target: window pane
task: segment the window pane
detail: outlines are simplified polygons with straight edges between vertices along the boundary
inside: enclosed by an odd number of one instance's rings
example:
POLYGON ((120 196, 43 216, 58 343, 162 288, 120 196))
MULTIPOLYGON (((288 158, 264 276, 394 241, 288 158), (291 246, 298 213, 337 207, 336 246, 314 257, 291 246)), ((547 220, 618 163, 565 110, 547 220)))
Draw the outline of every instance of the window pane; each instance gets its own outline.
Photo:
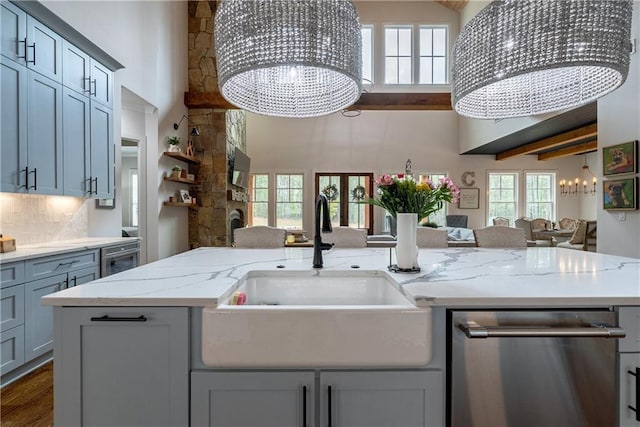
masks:
POLYGON ((432 58, 428 57, 428 58, 421 57, 420 60, 420 78, 419 80, 420 84, 433 84, 432 65, 432 58))
POLYGON ((433 58, 433 79, 432 84, 443 84, 447 83, 446 72, 446 62, 445 58, 436 57, 438 58, 433 58))
POLYGON ((528 216, 535 218, 539 217, 551 220, 555 220, 555 173, 526 173, 526 184, 526 202, 525 210, 528 216))
POLYGON ((261 202, 268 201, 268 190, 266 189, 256 189, 255 192, 254 201, 257 202, 261 202))
POLYGON ((411 42, 412 34, 412 30, 409 28, 403 28, 398 30, 398 46, 399 44, 398 51, 399 55, 404 56, 412 56, 412 40, 411 42))
POLYGON ((255 179, 255 187, 258 188, 267 188, 268 184, 268 175, 264 174, 265 175, 260 174, 262 175, 254 175, 255 179))
POLYGON ((288 187, 289 183, 289 176, 287 175, 278 175, 277 178, 277 188, 279 188, 288 187))
POLYGON ((283 228, 302 228, 303 194, 303 174, 293 174, 291 175, 277 175, 277 180, 278 186, 276 190, 277 197, 276 202, 276 226, 283 228))
POLYGON ((411 62, 411 58, 400 57, 398 58, 399 64, 399 72, 398 83, 403 84, 412 84, 411 74, 412 76, 411 62))
POLYGON ((373 28, 369 26, 366 26, 361 29, 362 39, 362 78, 373 82, 373 28))
POLYGON ((290 182, 290 187, 293 188, 302 188, 303 184, 303 176, 301 175, 291 175, 290 182))
POLYGON ((433 30, 433 56, 446 56, 446 29, 442 28, 437 28, 433 30))
POLYGON ((489 173, 489 187, 488 214, 487 223, 492 225, 492 219, 496 217, 505 217, 509 219, 510 223, 514 223, 517 213, 517 174, 513 173, 489 173))
POLYGON ((432 29, 422 28, 420 30, 420 56, 432 56, 433 52, 432 47, 432 29))
POLYGON ((395 28, 385 28, 385 56, 398 56, 398 30, 395 28))
POLYGON ((397 57, 391 58, 385 58, 385 83, 390 84, 398 84, 398 70, 397 57))

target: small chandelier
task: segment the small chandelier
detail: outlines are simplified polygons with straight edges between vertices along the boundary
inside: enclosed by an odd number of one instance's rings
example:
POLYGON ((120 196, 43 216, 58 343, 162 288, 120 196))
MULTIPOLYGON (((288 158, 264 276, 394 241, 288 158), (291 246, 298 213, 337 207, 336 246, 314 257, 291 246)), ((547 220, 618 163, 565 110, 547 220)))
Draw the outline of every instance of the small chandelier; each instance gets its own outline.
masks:
POLYGON ((362 91, 362 73, 361 28, 356 10, 351 0, 224 0, 215 15, 215 44, 219 86, 223 97, 236 106, 260 114, 285 117, 310 117, 324 115, 343 110, 357 101, 362 91))
POLYGON ((571 195, 576 195, 581 192, 585 195, 595 195, 597 190, 597 179, 590 169, 587 163, 586 154, 585 157, 585 162, 579 175, 573 182, 570 180, 566 181, 564 179, 560 181, 560 196, 571 195), (580 185, 582 185, 582 190, 580 190, 580 185))
POLYGON ((498 119, 532 115, 572 108, 588 103, 614 90, 624 82, 628 73, 631 48, 630 40, 633 2, 629 0, 571 0, 564 1, 536 0, 495 0, 476 15, 459 34, 453 49, 452 105, 459 114, 478 119, 498 119))

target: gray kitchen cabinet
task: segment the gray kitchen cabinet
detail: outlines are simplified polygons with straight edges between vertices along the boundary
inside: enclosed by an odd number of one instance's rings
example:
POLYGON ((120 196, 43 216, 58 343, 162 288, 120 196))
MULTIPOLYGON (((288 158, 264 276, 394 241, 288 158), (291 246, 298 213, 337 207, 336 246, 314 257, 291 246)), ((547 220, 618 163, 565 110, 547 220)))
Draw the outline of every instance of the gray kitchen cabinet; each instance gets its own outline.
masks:
POLYGON ((18 367, 24 363, 24 270, 24 262, 18 262, 8 263, 0 265, 0 374, 4 374, 18 367))
POLYGON ((91 90, 90 63, 90 59, 89 55, 68 41, 63 40, 63 51, 62 55, 63 61, 63 65, 62 69, 63 73, 63 86, 87 97, 89 96, 91 90))
POLYGON ((27 67, 36 72, 58 83, 62 83, 62 37, 42 23, 27 14, 27 26, 26 59, 27 67))
POLYGON ((8 330, 21 325, 24 323, 24 284, 0 288, 0 331, 3 333, 8 330))
POLYGON ((621 307, 619 310, 619 324, 626 331, 626 336, 618 342, 618 382, 619 386, 618 395, 618 418, 620 427, 636 427, 640 426, 640 317, 640 307, 621 307))
POLYGON ((4 288, 20 284, 24 282, 25 273, 24 262, 22 261, 15 262, 5 263, 0 263, 0 287, 4 288))
POLYGON ((20 64, 25 65, 26 37, 26 13, 14 5, 3 0, 0 4, 0 54, 5 57, 20 64))
POLYGON ((90 106, 90 100, 85 96, 64 86, 63 92, 63 178, 65 195, 80 197, 90 197, 93 193, 93 181, 91 173, 90 106))
POLYGON ((0 59, 0 123, 0 135, 2 143, 0 145, 0 192, 26 192, 27 142, 27 68, 9 60, 3 56, 0 59))
POLYGON ((109 198, 114 196, 114 155, 113 122, 113 113, 111 109, 96 102, 92 101, 91 106, 90 119, 91 123, 90 130, 91 156, 90 167, 93 190, 93 196, 100 198, 109 198))
POLYGON ((354 371, 319 371, 318 389, 320 394, 316 397, 315 371, 285 371, 225 372, 193 371, 191 377, 191 419, 193 425, 236 427, 245 426, 283 426, 318 425, 383 427, 444 426, 444 375, 442 371, 402 370, 376 371, 358 370, 354 371))
POLYGON ((55 363, 54 376, 56 391, 54 415, 55 425, 164 426, 187 426, 189 422, 189 308, 125 307, 56 307, 55 363))
POLYGON ((68 279, 65 273, 26 283, 25 286, 25 362, 44 354, 53 349, 53 312, 52 307, 41 305, 40 298, 44 296, 64 289, 68 279))
POLYGON ((28 187, 28 193, 56 195, 63 195, 62 156, 62 85, 51 80, 33 71, 28 71, 27 132, 28 187))
POLYGON ((1 332, 0 344, 0 376, 21 366, 24 362, 24 326, 23 325, 1 332))
POLYGON ((113 90, 112 86, 113 82, 112 72, 106 67, 96 60, 92 58, 90 60, 90 95, 93 101, 95 101, 107 107, 112 108, 113 106, 113 90))
POLYGON ((357 371, 337 371, 333 372, 320 372, 320 397, 322 408, 320 412, 320 426, 331 425, 345 427, 365 426, 370 427, 425 427, 441 426, 445 425, 444 380, 444 374, 440 371, 391 371, 379 372, 357 371))
POLYGON ((314 410, 315 404, 314 371, 280 372, 220 372, 194 371, 191 375, 191 421, 193 426, 256 427, 293 427, 314 425, 314 410))

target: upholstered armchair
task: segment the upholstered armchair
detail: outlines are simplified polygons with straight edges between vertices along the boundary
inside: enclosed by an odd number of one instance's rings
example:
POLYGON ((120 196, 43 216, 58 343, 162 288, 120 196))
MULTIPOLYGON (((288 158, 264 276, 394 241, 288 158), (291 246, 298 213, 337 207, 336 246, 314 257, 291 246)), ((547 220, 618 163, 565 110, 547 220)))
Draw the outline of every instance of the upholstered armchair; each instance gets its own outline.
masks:
POLYGON ((494 217, 492 221, 494 226, 504 226, 509 227, 510 223, 508 218, 500 217, 494 217))
POLYGON ((558 228, 561 230, 575 230, 577 225, 577 220, 570 218, 565 218, 567 217, 560 219, 558 222, 558 228))
POLYGON ((417 230, 416 243, 418 247, 425 248, 444 248, 448 247, 447 231, 433 228, 429 227, 418 227, 417 230))
POLYGON ((524 230, 520 228, 515 228, 500 226, 490 226, 480 229, 474 229, 473 231, 477 247, 498 248, 527 248, 527 241, 524 230))
POLYGON ((322 239, 324 243, 333 243, 335 248, 361 248, 367 246, 367 230, 342 226, 337 227, 333 227, 333 231, 330 233, 322 233, 322 239))
POLYGON ((271 248, 284 247, 285 244, 286 230, 268 226, 251 226, 253 227, 238 228, 234 229, 234 246, 238 248, 271 248))

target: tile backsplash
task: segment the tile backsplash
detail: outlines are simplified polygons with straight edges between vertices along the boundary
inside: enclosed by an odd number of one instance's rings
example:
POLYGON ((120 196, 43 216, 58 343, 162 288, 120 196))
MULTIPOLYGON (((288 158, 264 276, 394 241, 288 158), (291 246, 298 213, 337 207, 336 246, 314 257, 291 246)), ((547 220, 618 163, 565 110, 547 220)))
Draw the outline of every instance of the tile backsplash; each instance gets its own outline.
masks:
POLYGON ((88 211, 87 204, 94 200, 74 197, 58 196, 26 195, 6 193, 0 193, 0 233, 15 238, 17 246, 88 237, 88 211))

